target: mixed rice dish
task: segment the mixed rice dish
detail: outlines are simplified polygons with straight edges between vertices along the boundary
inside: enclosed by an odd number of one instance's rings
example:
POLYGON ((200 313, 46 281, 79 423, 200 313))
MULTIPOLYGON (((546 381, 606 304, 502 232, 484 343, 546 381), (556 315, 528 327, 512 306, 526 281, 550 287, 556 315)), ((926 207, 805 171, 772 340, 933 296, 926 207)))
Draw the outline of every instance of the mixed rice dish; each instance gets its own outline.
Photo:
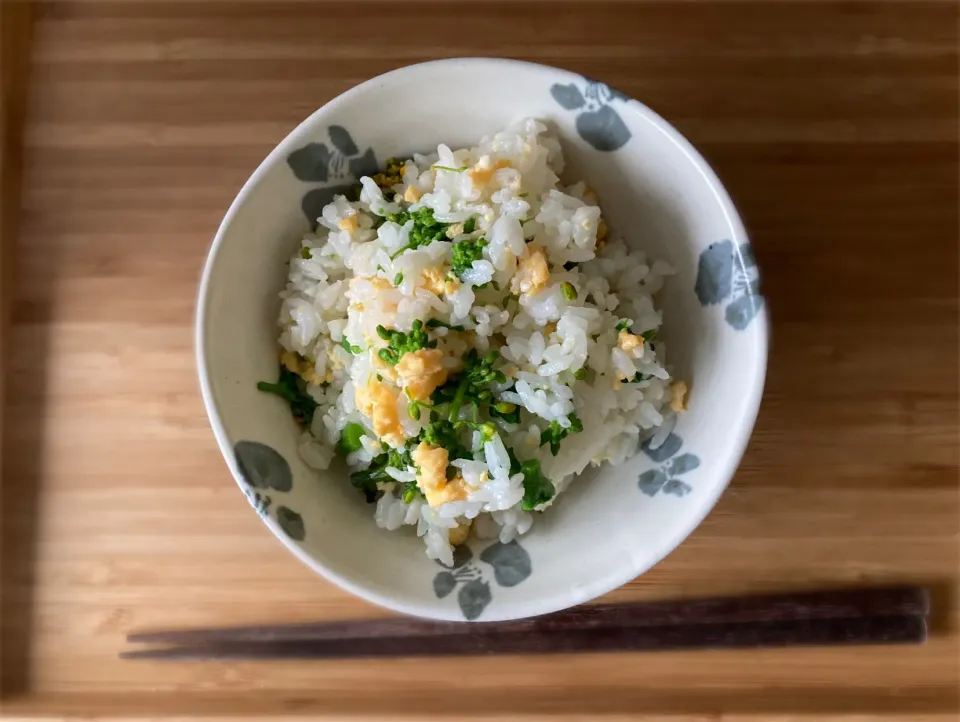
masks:
POLYGON ((662 319, 652 300, 671 268, 627 247, 605 223, 596 196, 584 183, 560 185, 563 162, 560 146, 540 122, 528 119, 481 141, 477 147, 453 151, 441 144, 434 155, 389 160, 381 173, 363 178, 353 201, 341 195, 323 209, 316 232, 305 238, 291 262, 279 318, 281 357, 280 381, 258 386, 285 399, 302 429, 300 455, 311 468, 326 469, 339 454, 351 470, 350 483, 375 506, 375 522, 389 531, 410 525, 425 542, 427 555, 450 566, 454 547, 473 534, 508 542, 531 528, 535 512, 544 512, 588 464, 623 463, 646 438, 654 447, 663 441, 685 404, 686 384, 673 381, 664 364, 664 344, 655 338, 662 319))

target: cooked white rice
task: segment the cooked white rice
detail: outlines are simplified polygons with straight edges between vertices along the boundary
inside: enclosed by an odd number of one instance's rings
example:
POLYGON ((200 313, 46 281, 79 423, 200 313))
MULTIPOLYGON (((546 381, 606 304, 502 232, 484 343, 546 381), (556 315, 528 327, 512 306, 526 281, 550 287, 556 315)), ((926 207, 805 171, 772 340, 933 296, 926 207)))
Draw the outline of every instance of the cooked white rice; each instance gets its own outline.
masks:
MULTIPOLYGON (((432 422, 430 410, 421 405, 419 419, 408 395, 414 380, 380 357, 388 344, 376 327, 409 333, 416 320, 462 327, 463 332, 442 326, 425 329, 438 351, 429 355, 427 391, 438 379, 455 388, 468 350, 500 352, 494 366, 506 381, 487 384, 494 404, 519 409, 519 423, 488 416, 489 406, 463 406, 456 417, 465 458, 449 458, 446 478, 431 478, 424 467, 410 461, 383 469, 376 487, 375 523, 388 530, 411 525, 425 542, 428 557, 452 564, 452 542, 461 544, 470 532, 507 542, 530 529, 534 514, 524 508, 525 474, 510 470, 509 448, 519 462, 537 461, 557 493, 532 508, 542 512, 587 464, 620 463, 635 453, 640 439, 654 435, 653 445, 665 436, 686 393, 663 366, 664 343, 651 337, 662 321, 652 299, 672 269, 626 246, 604 223, 596 196, 582 182, 564 187, 557 176, 564 170, 560 146, 541 123, 528 119, 481 141, 476 148, 452 150, 442 144, 429 156, 413 155, 392 178, 363 178, 359 202, 340 196, 324 208, 317 232, 306 237, 291 262, 279 320, 283 365, 303 377, 317 406, 299 447, 304 461, 314 468, 326 469, 336 454, 341 433, 349 423, 359 436, 345 451, 347 464, 360 471, 390 448, 437 452, 418 439, 432 422), (425 208, 447 226, 443 239, 409 249, 417 221, 401 216, 398 224, 381 218, 425 208), (452 270, 455 244, 487 241, 470 265, 452 270), (541 437, 552 429, 567 430, 555 456, 541 437)), ((438 405, 434 418, 447 418, 452 402, 438 405)))

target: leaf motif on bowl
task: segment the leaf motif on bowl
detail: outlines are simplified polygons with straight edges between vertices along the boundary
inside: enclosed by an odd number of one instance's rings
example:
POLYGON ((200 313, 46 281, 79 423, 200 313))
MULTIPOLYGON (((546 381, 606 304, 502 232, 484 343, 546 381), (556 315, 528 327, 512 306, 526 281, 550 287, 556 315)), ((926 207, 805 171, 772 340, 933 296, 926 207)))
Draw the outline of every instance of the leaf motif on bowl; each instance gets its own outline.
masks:
POLYGON ((733 271, 733 244, 729 241, 721 241, 710 245, 701 253, 698 264, 698 272, 695 284, 695 292, 702 306, 711 305, 720 303, 730 295, 732 289, 733 271))
POLYGON ((328 179, 331 154, 325 143, 310 143, 305 146, 292 152, 287 158, 287 163, 298 180, 309 182, 324 182, 328 179))
POLYGON ((435 577, 433 581, 434 592, 437 597, 441 599, 449 595, 457 585, 457 580, 455 576, 449 572, 439 572, 435 577))
POLYGON ((459 606, 465 618, 469 621, 474 621, 480 616, 492 599, 492 595, 489 583, 478 579, 472 579, 462 586, 457 596, 459 606))
POLYGON ((268 489, 283 492, 288 492, 292 489, 293 481, 291 469, 287 461, 273 448, 260 442, 243 440, 236 443, 234 449, 237 466, 243 479, 247 485, 255 489, 268 489))
POLYGON ((478 560, 493 567, 493 577, 498 587, 513 587, 527 579, 532 573, 532 562, 528 553, 516 539, 506 543, 496 541, 486 547, 477 558, 467 544, 454 547, 453 567, 437 561, 444 569, 433 577, 433 592, 438 599, 446 598, 459 586, 457 600, 465 619, 472 621, 480 617, 493 598, 493 588, 487 579, 487 574, 478 560))
POLYGON ((528 578, 532 572, 532 566, 530 556, 515 539, 505 544, 498 541, 486 548, 480 555, 480 559, 493 567, 496 581, 501 587, 513 587, 528 578))
POLYGON ((615 110, 609 106, 604 106, 595 111, 587 111, 580 114, 576 120, 576 127, 579 135, 598 151, 614 151, 620 148, 630 139, 631 133, 615 110))
POLYGON ((736 247, 729 239, 709 245, 700 255, 694 290, 702 306, 715 305, 730 301, 724 311, 725 321, 736 330, 744 330, 759 312, 763 304, 763 297, 760 292, 759 273, 753 251, 748 242, 736 247))
POLYGON ((737 330, 744 330, 759 311, 762 305, 762 296, 756 295, 752 293, 748 293, 733 301, 728 305, 725 311, 725 319, 730 326, 737 330))
POLYGON ((641 491, 648 496, 653 496, 660 491, 668 479, 667 475, 660 469, 651 469, 642 473, 638 479, 638 484, 641 491))
POLYGON ((575 110, 584 106, 586 102, 580 91, 573 83, 569 84, 554 84, 550 90, 551 94, 554 98, 564 109, 571 110, 575 110))
POLYGON ((585 84, 582 91, 575 83, 563 84, 555 84, 550 87, 550 94, 558 104, 566 110, 579 111, 575 123, 578 135, 585 141, 598 151, 609 152, 615 151, 624 146, 631 138, 631 132, 611 104, 614 101, 625 102, 630 99, 622 93, 614 90, 602 83, 584 78, 585 84))
POLYGON ((330 183, 331 185, 309 190, 302 198, 300 207, 315 231, 323 207, 332 201, 335 195, 345 195, 355 187, 361 176, 376 174, 379 167, 374 150, 369 147, 362 153, 348 130, 341 125, 331 125, 326 129, 330 145, 323 142, 312 142, 290 153, 286 161, 297 180, 313 183, 330 183))
POLYGON ((669 469, 669 473, 674 476, 691 471, 699 467, 700 463, 699 458, 693 454, 685 453, 674 458, 666 465, 669 469))
POLYGON ((683 442, 680 436, 674 433, 670 433, 661 445, 655 448, 651 448, 651 440, 646 440, 641 446, 641 451, 654 461, 659 462, 667 460, 679 451, 683 442))
POLYGON ((671 495, 681 497, 692 491, 692 486, 677 478, 700 467, 700 458, 690 452, 677 455, 683 444, 682 438, 672 432, 657 449, 650 448, 650 440, 643 443, 640 450, 655 462, 662 462, 659 466, 641 473, 638 478, 638 487, 642 493, 651 497, 661 492, 671 495))
POLYGON ((297 541, 302 541, 305 537, 305 529, 303 520, 300 514, 292 510, 285 506, 279 506, 276 511, 276 519, 278 524, 284 533, 290 538, 297 541))
POLYGON ((692 490, 692 487, 684 482, 677 479, 669 479, 664 485, 662 489, 663 493, 680 497, 684 496, 692 490))
POLYGON ((348 157, 356 155, 359 151, 350 134, 344 127, 337 125, 331 125, 328 129, 328 135, 334 147, 343 155, 348 157))

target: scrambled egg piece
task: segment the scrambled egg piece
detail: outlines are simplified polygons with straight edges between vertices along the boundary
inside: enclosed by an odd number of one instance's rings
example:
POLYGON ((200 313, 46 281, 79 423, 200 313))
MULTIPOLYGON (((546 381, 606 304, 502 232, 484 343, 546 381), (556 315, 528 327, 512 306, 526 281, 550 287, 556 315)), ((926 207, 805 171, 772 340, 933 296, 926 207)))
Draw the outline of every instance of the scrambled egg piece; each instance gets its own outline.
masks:
POLYGON ((597 229, 597 250, 602 249, 606 243, 606 239, 609 229, 605 221, 601 218, 599 221, 597 229))
POLYGON ((459 289, 460 285, 458 281, 447 278, 445 270, 442 266, 426 267, 422 272, 423 282, 423 287, 432 292, 438 296, 455 293, 459 289))
POLYGON ((447 238, 453 239, 458 235, 464 232, 464 223, 456 223, 449 226, 445 234, 447 238))
POLYGON ((328 371, 325 377, 320 377, 317 373, 313 364, 298 354, 290 351, 284 351, 281 357, 281 364, 288 370, 300 376, 308 384, 313 385, 332 382, 333 378, 333 374, 331 370, 328 371))
POLYGON ((510 167, 510 162, 502 159, 489 164, 486 168, 483 163, 478 163, 472 168, 467 173, 476 187, 482 187, 488 183, 496 171, 502 168, 510 167))
POLYGON ((281 356, 281 364, 288 370, 294 373, 299 373, 300 359, 299 355, 291 351, 284 351, 281 356))
POLYGON ((470 488, 465 482, 459 472, 454 478, 448 481, 446 475, 449 458, 447 450, 442 447, 434 446, 426 442, 422 442, 412 451, 411 458, 414 464, 418 468, 417 483, 431 507, 436 507, 448 502, 464 500, 470 488))
POLYGON ((546 256, 543 250, 533 244, 528 244, 530 254, 519 263, 517 270, 511 281, 511 291, 514 295, 525 294, 534 295, 548 285, 550 274, 546 256))
POLYGON ((355 213, 356 214, 351 215, 339 220, 338 223, 339 228, 352 233, 359 229, 359 215, 355 213))
POLYGON ((416 186, 408 186, 403 196, 403 200, 409 203, 416 203, 422 196, 421 191, 416 186))
POLYGON ((366 386, 358 386, 355 393, 355 401, 358 409, 372 420, 373 430, 380 439, 394 446, 399 446, 404 442, 405 436, 399 420, 397 407, 398 393, 391 387, 372 377, 366 386))
MULTIPOLYGON (((390 282, 383 278, 378 276, 355 276, 349 280, 349 286, 352 291, 356 284, 365 281, 372 286, 374 291, 392 290, 394 287, 390 282)), ((365 310, 364 302, 355 301, 349 305, 350 310, 361 312, 365 310)))
POLYGON ((629 354, 636 348, 642 348, 643 344, 643 337, 629 333, 626 329, 620 329, 617 340, 617 344, 620 349, 629 354))
POLYGON ((448 371, 442 364, 443 352, 435 348, 424 348, 416 351, 404 353, 395 367, 397 373, 403 381, 406 391, 411 398, 420 401, 428 401, 433 391, 447 381, 448 371))
POLYGON ((448 535, 449 543, 453 546, 457 546, 465 543, 469 534, 472 522, 472 520, 467 519, 456 527, 450 529, 448 535))
POLYGON ((349 285, 351 289, 358 283, 364 281, 369 283, 377 290, 391 290, 395 287, 385 279, 379 276, 355 276, 349 280, 349 285))
POLYGON ((675 381, 670 387, 672 394, 670 404, 670 408, 679 413, 687 411, 686 396, 688 392, 688 385, 683 381, 675 381))

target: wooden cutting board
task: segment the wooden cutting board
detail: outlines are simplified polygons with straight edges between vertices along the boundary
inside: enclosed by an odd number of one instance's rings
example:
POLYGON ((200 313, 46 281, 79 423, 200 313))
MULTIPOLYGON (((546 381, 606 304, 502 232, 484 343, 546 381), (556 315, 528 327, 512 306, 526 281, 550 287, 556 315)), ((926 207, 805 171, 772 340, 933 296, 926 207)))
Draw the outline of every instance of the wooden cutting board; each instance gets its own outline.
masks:
MULTIPOLYGON (((635 715, 679 715, 682 719, 827 717, 853 712, 899 719, 955 715, 958 689, 958 281, 957 5, 952 2, 421 3, 127 2, 36 2, 28 101, 20 191, 19 235, 2 240, 17 256, 4 292, 13 323, 3 349, 8 361, 3 445, 3 702, 5 715, 157 718, 188 716, 628 719, 635 715), (725 181, 753 236, 773 323, 769 379, 756 431, 740 470, 714 512, 677 552, 605 601, 897 582, 929 583, 933 591, 932 639, 924 647, 303 663, 131 663, 116 658, 127 632, 141 629, 329 619, 383 614, 311 574, 267 533, 234 485, 214 444, 197 391, 192 344, 194 302, 201 265, 220 219, 239 187, 273 145, 314 109, 362 80, 411 62, 459 55, 498 55, 560 65, 612 84, 661 112, 700 148, 725 181)), ((9 22, 4 28, 4 64, 12 47, 9 22)))

